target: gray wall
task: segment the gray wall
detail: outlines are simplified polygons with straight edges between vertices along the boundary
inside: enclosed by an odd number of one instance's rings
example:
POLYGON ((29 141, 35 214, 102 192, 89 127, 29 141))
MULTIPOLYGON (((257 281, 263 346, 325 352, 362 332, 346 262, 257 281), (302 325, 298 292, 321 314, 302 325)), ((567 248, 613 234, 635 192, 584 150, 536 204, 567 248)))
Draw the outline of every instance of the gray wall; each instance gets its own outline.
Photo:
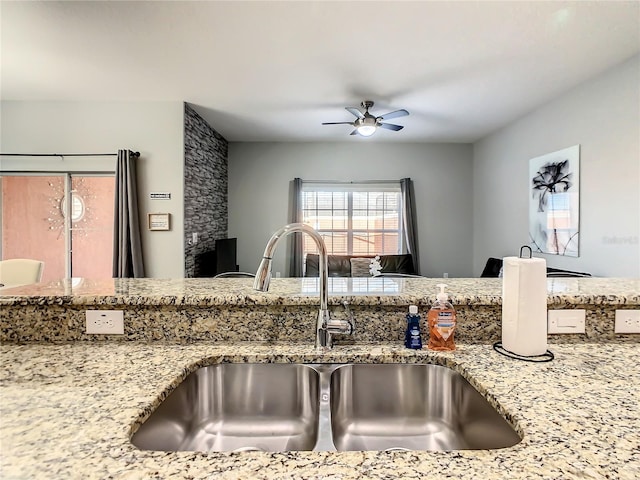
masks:
POLYGON ((636 56, 628 61, 583 84, 474 145, 473 188, 474 248, 474 274, 479 275, 488 257, 500 257, 516 254, 520 246, 528 243, 528 165, 529 159, 580 143, 580 258, 543 255, 549 266, 589 272, 598 276, 640 277, 640 271, 640 86, 640 57, 636 56))
MULTIPOLYGON (((441 277, 445 271, 452 277, 471 277, 472 255, 472 146, 464 144, 387 144, 371 142, 359 142, 351 143, 229 143, 229 237, 238 237, 238 258, 240 270, 255 272, 267 242, 273 232, 289 222, 289 183, 295 176, 307 180, 361 181, 366 180, 397 180, 410 176, 414 182, 418 219, 421 272, 424 276, 441 277)), ((287 275, 286 258, 286 244, 281 244, 274 260, 273 271, 287 275)))
MULTIPOLYGON (((288 222, 289 181, 295 177, 311 180, 375 180, 413 178, 418 205, 421 265, 424 276, 479 276, 487 258, 515 254, 520 245, 528 243, 528 159, 576 144, 581 144, 581 258, 545 256, 550 266, 591 272, 596 275, 640 277, 640 112, 640 61, 638 56, 583 84, 474 145, 458 144, 383 144, 372 142, 314 143, 229 143, 228 162, 229 237, 238 237, 238 259, 242 270, 254 271, 270 234, 288 222)), ((139 149, 140 205, 146 274, 156 278, 179 278, 185 275, 185 240, 192 232, 184 229, 184 106, 182 102, 2 102, 0 140, 3 152, 115 152, 119 148, 139 149), (171 232, 149 232, 146 227, 146 213, 165 212, 173 214, 171 232), (149 200, 150 191, 171 191, 171 201, 149 200)), ((0 169, 17 170, 113 168, 113 159, 80 159, 50 160, 2 158, 0 169)), ((283 247, 277 256, 273 271, 287 272, 283 247)))
MULTIPOLYGON (((120 147, 140 151, 141 157, 137 160, 139 187, 139 201, 142 242, 146 276, 158 278, 179 278, 184 276, 183 219, 183 102, 36 102, 2 101, 0 107, 1 122, 0 141, 2 152, 24 153, 116 153, 120 147), (147 213, 164 212, 172 214, 172 231, 148 231, 147 226, 147 213), (149 200, 149 193, 155 191, 172 192, 171 200, 149 200)), ((25 171, 42 170, 70 171, 115 170, 115 157, 88 157, 59 159, 47 158, 2 157, 0 169, 25 171)))
POLYGON ((188 105, 184 103, 184 211, 185 277, 193 277, 195 272, 194 262, 196 254, 213 250, 215 246, 215 240, 227 237, 228 218, 227 189, 228 176, 227 169, 228 142, 188 105), (193 233, 198 233, 198 242, 193 244, 193 233))

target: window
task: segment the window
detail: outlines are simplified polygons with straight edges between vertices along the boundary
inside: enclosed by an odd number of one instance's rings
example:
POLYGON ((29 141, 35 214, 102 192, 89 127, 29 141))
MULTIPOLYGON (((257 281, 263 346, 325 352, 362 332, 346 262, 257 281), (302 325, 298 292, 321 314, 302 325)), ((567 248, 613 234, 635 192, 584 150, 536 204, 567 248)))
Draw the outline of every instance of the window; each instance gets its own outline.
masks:
MULTIPOLYGON (((344 255, 400 254, 402 249, 402 215, 400 187, 399 183, 371 184, 322 184, 306 183, 302 189, 302 206, 303 222, 317 230, 323 236, 329 254, 344 255)), ((307 236, 303 236, 303 253, 318 253, 315 243, 307 236)))

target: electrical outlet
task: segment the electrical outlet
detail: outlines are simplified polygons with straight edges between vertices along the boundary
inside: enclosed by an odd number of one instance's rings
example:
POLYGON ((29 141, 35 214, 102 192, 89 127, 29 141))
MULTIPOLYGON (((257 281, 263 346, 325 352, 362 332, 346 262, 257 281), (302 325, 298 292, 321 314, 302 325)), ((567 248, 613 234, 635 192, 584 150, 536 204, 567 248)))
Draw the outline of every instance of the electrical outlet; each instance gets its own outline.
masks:
POLYGON ((548 334, 574 334, 585 333, 585 323, 586 311, 583 309, 565 309, 561 310, 548 310, 548 334))
POLYGON ((123 310, 86 310, 86 334, 124 334, 123 310))
POLYGON ((640 310, 624 309, 626 310, 615 310, 615 333, 640 333, 640 310))

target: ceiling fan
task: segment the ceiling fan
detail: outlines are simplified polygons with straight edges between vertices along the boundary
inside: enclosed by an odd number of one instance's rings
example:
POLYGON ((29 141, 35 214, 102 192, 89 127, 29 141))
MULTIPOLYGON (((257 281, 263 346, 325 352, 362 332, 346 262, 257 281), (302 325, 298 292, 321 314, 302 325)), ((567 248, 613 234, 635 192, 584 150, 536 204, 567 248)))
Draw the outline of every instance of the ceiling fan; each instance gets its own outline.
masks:
POLYGON ((366 100, 361 103, 361 107, 364 109, 364 113, 359 109, 355 107, 346 107, 344 108, 355 116, 356 120, 352 122, 330 122, 322 123, 322 125, 331 125, 346 124, 354 126, 355 128, 350 135, 354 135, 358 134, 367 137, 374 134, 378 127, 396 131, 403 129, 403 126, 382 122, 385 120, 409 115, 408 111, 404 109, 396 110, 379 116, 375 116, 369 113, 369 109, 374 105, 374 101, 366 100))

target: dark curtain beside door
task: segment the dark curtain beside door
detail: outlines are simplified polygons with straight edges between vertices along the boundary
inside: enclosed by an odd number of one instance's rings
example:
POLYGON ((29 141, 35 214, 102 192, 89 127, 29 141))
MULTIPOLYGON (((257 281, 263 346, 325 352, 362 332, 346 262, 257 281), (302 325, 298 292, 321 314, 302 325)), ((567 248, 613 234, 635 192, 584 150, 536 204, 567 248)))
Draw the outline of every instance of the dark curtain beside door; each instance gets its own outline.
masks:
POLYGON ((137 194, 136 159, 129 150, 118 150, 115 178, 114 240, 113 263, 113 278, 144 278, 144 271, 141 242, 141 234, 139 224, 139 216, 137 194))

